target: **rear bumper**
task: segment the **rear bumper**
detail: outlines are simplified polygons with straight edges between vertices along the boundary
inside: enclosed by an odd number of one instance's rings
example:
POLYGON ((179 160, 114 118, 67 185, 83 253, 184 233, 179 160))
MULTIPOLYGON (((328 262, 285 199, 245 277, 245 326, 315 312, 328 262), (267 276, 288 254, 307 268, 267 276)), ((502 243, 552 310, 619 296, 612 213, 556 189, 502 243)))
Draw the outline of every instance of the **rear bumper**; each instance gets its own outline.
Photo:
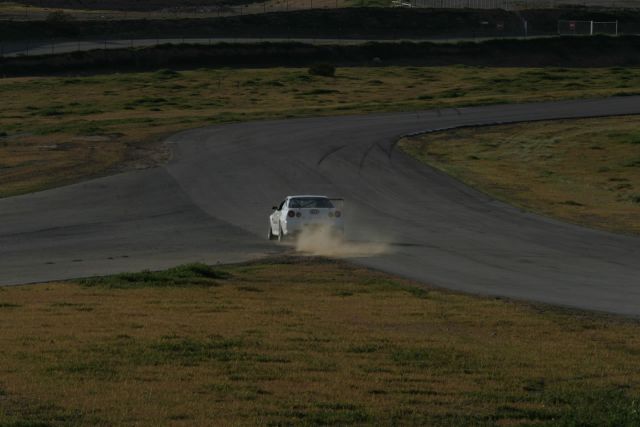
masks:
POLYGON ((301 233, 304 230, 325 230, 328 232, 333 232, 342 234, 344 231, 344 226, 342 222, 317 221, 312 222, 308 221, 288 221, 283 228, 283 233, 290 236, 301 233))

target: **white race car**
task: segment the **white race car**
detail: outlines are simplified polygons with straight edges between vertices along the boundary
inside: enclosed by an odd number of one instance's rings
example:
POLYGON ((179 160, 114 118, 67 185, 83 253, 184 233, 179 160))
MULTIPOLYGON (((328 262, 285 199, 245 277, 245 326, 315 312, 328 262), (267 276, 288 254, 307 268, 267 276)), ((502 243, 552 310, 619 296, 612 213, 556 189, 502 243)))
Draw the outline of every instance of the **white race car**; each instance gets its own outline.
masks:
POLYGON ((277 206, 272 207, 273 211, 269 218, 269 226, 268 237, 270 241, 276 239, 282 241, 301 232, 305 228, 322 228, 341 237, 344 232, 344 228, 341 207, 343 199, 330 199, 326 196, 312 195, 298 195, 296 196, 289 196, 277 206))

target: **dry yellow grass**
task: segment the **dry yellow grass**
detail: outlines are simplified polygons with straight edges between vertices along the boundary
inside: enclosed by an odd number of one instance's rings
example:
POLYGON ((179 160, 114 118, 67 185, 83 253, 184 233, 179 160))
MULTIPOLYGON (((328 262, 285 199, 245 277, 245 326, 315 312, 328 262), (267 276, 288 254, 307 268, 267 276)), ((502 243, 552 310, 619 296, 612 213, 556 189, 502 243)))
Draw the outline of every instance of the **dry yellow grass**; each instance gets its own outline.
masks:
POLYGON ((598 228, 621 232, 640 233, 640 116, 544 122, 500 126, 476 129, 464 129, 426 135, 403 141, 400 145, 416 157, 497 198, 524 208, 572 222, 598 228))
POLYGON ((640 354, 639 324, 633 321, 417 288, 410 282, 361 268, 324 260, 283 259, 219 268, 232 276, 224 279, 200 279, 201 285, 189 286, 189 279, 160 287, 151 274, 107 279, 91 285, 56 283, 0 289, 0 425, 150 425, 325 424, 516 425, 529 422, 554 425, 637 425, 639 418, 637 362, 640 354))
POLYGON ((166 135, 187 128, 226 122, 258 119, 457 107, 464 105, 536 101, 570 98, 607 96, 620 93, 632 93, 640 84, 640 70, 619 68, 607 69, 542 69, 454 67, 406 67, 340 68, 336 78, 309 76, 306 69, 230 69, 175 72, 166 69, 156 72, 84 77, 13 78, 0 80, 0 97, 3 101, 0 111, 0 197, 28 192, 75 181, 129 167, 142 167, 167 157, 163 152, 149 162, 149 153, 157 152, 158 142, 166 135))

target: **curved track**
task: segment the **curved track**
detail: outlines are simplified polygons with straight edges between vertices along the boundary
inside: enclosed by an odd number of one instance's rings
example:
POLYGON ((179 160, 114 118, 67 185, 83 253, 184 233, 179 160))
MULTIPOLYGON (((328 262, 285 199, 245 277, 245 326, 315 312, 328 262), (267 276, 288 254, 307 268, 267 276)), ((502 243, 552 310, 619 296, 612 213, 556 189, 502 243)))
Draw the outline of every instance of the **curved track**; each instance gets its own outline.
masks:
POLYGON ((175 158, 165 167, 114 176, 40 193, 0 200, 0 284, 12 284, 59 279, 147 268, 160 268, 187 261, 226 262, 243 260, 284 250, 264 240, 270 207, 288 193, 318 193, 347 198, 347 238, 356 241, 388 242, 392 252, 355 261, 432 284, 475 293, 504 296, 631 315, 640 315, 640 239, 582 228, 524 212, 494 200, 393 150, 395 141, 404 134, 442 128, 504 122, 640 113, 640 97, 610 99, 467 108, 450 110, 245 123, 193 130, 170 137, 175 158))

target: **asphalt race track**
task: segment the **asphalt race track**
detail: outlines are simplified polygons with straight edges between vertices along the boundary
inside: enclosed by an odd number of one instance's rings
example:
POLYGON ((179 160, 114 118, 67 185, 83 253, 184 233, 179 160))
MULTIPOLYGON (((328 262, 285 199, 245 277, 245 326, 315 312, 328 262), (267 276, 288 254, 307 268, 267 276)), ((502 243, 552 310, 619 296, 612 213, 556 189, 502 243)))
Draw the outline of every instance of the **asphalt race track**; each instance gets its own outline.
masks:
POLYGON ((640 113, 640 96, 605 99, 481 107, 420 112, 256 122, 212 127, 183 132, 168 139, 175 156, 166 167, 127 173, 29 195, 0 200, 0 283, 6 285, 146 269, 156 269, 192 261, 212 263, 240 261, 291 249, 265 241, 270 208, 287 194, 316 193, 346 198, 347 238, 353 242, 387 242, 391 252, 354 261, 445 288, 631 315, 640 315, 640 238, 595 231, 524 212, 494 200, 441 173, 420 164, 393 148, 398 138, 409 133, 467 125, 547 119, 640 113))

